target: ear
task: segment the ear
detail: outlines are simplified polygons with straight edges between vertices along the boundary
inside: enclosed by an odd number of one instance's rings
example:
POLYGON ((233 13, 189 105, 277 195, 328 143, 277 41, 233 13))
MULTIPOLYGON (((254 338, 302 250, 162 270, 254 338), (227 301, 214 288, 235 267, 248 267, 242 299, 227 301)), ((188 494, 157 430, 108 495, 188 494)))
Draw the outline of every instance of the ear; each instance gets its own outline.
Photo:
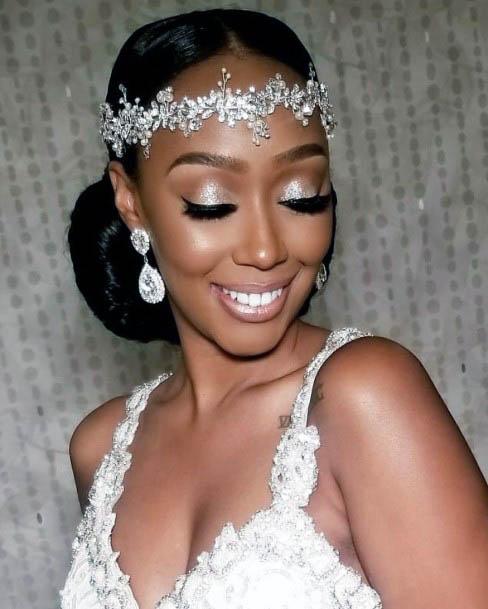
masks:
POLYGON ((129 229, 131 231, 139 227, 143 228, 147 226, 147 222, 143 215, 138 196, 137 188, 133 181, 127 174, 122 164, 117 161, 110 161, 107 168, 114 192, 115 205, 122 219, 129 229))

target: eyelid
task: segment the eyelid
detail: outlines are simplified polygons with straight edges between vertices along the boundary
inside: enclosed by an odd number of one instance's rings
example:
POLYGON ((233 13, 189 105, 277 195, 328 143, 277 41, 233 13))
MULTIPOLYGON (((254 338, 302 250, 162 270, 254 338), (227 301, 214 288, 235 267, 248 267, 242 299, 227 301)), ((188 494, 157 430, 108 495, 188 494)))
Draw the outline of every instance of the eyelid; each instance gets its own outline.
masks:
MULTIPOLYGON (((237 206, 231 203, 224 203, 213 205, 204 205, 196 204, 182 197, 186 205, 186 209, 182 213, 194 219, 201 220, 217 220, 222 219, 228 216, 237 209, 237 206)), ((285 206, 295 213, 308 213, 315 214, 328 208, 331 200, 332 191, 327 194, 321 196, 320 192, 311 197, 305 197, 285 200, 279 203, 285 206)))
POLYGON ((201 203, 209 206, 213 205, 218 204, 219 200, 223 198, 224 194, 227 191, 217 182, 213 181, 209 181, 204 183, 199 190, 199 198, 204 203, 201 203))
MULTIPOLYGON (((234 203, 224 201, 220 203, 212 204, 203 204, 195 203, 181 196, 182 199, 186 204, 195 208, 199 208, 213 210, 217 208, 226 207, 235 207, 234 203)), ((312 200, 317 198, 321 196, 325 197, 329 196, 330 192, 323 195, 319 192, 308 196, 296 196, 281 200, 278 202, 281 204, 291 203, 295 201, 299 201, 312 200)))
POLYGON ((228 207, 230 206, 235 207, 235 204, 228 202, 222 201, 224 202, 213 204, 203 204, 195 203, 189 200, 182 196, 181 195, 182 200, 188 205, 195 208, 208 209, 213 210, 217 208, 217 209, 223 207, 228 207))
POLYGON ((195 220, 212 221, 223 219, 228 216, 237 209, 237 206, 225 203, 213 205, 204 205, 196 204, 182 197, 183 201, 185 202, 186 208, 182 213, 195 220))
POLYGON ((294 179, 286 185, 282 192, 284 193, 281 200, 287 201, 296 199, 300 199, 311 198, 318 195, 314 192, 315 188, 309 185, 309 182, 301 179, 294 179))

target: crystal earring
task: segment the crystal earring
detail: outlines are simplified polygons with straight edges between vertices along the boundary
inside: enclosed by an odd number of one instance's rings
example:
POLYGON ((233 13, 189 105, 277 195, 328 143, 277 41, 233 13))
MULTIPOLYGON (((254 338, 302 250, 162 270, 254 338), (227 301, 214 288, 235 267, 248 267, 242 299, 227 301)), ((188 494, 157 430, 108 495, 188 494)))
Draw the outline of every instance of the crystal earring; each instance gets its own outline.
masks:
POLYGON ((147 260, 146 254, 150 246, 149 236, 146 230, 142 228, 136 228, 131 232, 130 239, 136 251, 144 256, 144 265, 139 276, 139 292, 144 301, 151 303, 157 303, 163 300, 165 293, 165 286, 162 278, 158 270, 150 266, 147 260))
POLYGON ((323 262, 322 262, 316 277, 316 284, 317 290, 321 290, 325 284, 328 275, 327 270, 323 262))

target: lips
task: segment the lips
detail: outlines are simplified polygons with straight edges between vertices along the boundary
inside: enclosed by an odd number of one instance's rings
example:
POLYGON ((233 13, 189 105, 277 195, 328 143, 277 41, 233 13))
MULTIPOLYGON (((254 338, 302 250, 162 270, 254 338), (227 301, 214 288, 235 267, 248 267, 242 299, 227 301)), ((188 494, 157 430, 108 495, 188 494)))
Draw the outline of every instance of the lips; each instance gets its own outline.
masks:
MULTIPOLYGON (((259 290, 264 292, 283 287, 281 294, 274 300, 268 304, 255 307, 240 303, 232 298, 229 294, 224 293, 221 286, 214 284, 210 285, 211 291, 228 314, 241 321, 254 322, 262 322, 270 320, 278 315, 282 310, 287 300, 291 281, 287 285, 279 284, 277 282, 259 286, 259 290), (277 286, 273 288, 270 286, 277 286)), ((244 291, 243 286, 251 293, 257 293, 256 284, 232 284, 240 286, 236 291, 244 291), (254 292, 250 289, 253 288, 254 292)))
POLYGON ((212 284, 220 288, 224 287, 225 289, 238 292, 253 293, 257 293, 270 292, 277 289, 285 287, 290 284, 293 279, 293 277, 263 284, 255 282, 241 283, 212 284))

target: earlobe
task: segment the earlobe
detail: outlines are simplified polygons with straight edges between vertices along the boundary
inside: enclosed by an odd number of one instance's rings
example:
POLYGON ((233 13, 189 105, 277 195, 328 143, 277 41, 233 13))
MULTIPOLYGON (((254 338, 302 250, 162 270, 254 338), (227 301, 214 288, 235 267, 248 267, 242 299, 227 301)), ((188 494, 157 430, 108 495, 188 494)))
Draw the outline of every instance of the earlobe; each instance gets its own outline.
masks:
POLYGON ((134 214, 134 207, 132 199, 130 195, 126 195, 120 192, 115 195, 115 204, 117 208, 122 219, 129 229, 132 230, 136 227, 140 226, 141 222, 139 218, 135 212, 134 214))

